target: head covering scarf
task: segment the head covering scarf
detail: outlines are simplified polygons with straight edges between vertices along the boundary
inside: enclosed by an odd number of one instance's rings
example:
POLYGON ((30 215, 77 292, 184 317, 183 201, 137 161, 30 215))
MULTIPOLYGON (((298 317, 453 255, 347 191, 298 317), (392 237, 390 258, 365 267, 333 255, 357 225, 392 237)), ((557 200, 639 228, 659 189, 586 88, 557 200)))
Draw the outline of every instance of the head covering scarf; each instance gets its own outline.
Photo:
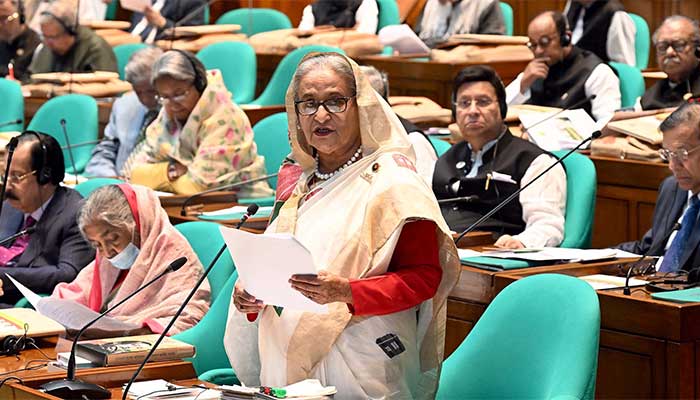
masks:
MULTIPOLYGON (((140 237, 139 254, 134 263, 124 276, 120 270, 112 266, 106 256, 98 253, 94 262, 82 270, 72 283, 59 283, 53 292, 52 297, 74 300, 98 312, 118 302, 165 270, 172 261, 183 256, 187 258, 187 263, 177 271, 166 274, 158 280, 108 315, 129 323, 143 324, 159 334, 180 306, 203 272, 202 265, 186 239, 171 225, 164 209, 160 206, 159 199, 153 191, 145 187, 119 184, 132 211, 140 237), (116 293, 110 295, 116 288, 116 293)), ((206 280, 200 287, 172 328, 170 334, 176 333, 192 327, 202 318, 209 309, 210 289, 206 280)))
MULTIPOLYGON (((355 62, 341 55, 350 64, 356 84, 356 96, 363 158, 318 187, 310 189, 308 182, 316 167, 313 150, 306 141, 294 109, 295 94, 291 84, 286 100, 292 155, 303 171, 291 195, 280 210, 278 216, 267 231, 292 233, 311 251, 318 267, 347 278, 354 279, 385 274, 402 226, 411 220, 426 219, 435 222, 440 252, 439 258, 443 271, 442 280, 435 296, 421 305, 418 326, 413 325, 407 335, 415 338, 414 353, 420 370, 414 381, 406 384, 407 376, 386 376, 386 385, 378 389, 391 391, 411 386, 411 393, 402 393, 417 398, 429 398, 435 394, 443 354, 447 296, 455 284, 459 274, 459 262, 455 246, 432 192, 415 171, 413 151, 400 122, 388 105, 373 89, 355 62), (346 203, 348 196, 353 197, 354 204, 346 203)), ((286 382, 264 382, 266 365, 262 362, 262 372, 251 369, 256 354, 246 354, 249 349, 243 342, 252 337, 237 315, 238 311, 231 305, 225 343, 232 365, 243 382, 255 380, 255 374, 259 372, 264 384, 286 384, 315 376, 332 348, 347 346, 347 339, 343 339, 349 328, 361 323, 383 324, 395 317, 374 316, 369 318, 353 317, 344 303, 331 303, 328 314, 296 313, 285 309, 278 318, 270 306, 265 309, 259 321, 260 360, 265 360, 264 347, 275 340, 272 336, 282 337, 282 343, 275 342, 272 347, 282 346, 286 354, 286 365, 271 366, 275 368, 286 368, 286 382), (280 331, 289 330, 288 338, 280 331)), ((366 349, 358 346, 346 351, 362 354, 366 349)), ((381 358, 377 358, 376 368, 386 368, 381 358)), ((408 318, 415 318, 415 310, 406 310, 407 314, 408 318)), ((362 388, 372 397, 374 388, 362 388)), ((357 378, 361 387, 363 378, 357 378)), ((331 381, 324 384, 339 385, 331 381)))

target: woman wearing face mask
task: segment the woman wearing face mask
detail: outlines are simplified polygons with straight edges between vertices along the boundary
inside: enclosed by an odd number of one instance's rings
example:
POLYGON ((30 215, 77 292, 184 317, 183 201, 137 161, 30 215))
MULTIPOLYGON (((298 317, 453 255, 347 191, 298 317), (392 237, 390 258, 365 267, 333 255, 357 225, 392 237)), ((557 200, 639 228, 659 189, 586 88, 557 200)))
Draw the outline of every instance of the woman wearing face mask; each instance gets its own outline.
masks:
MULTIPOLYGON (((146 187, 121 184, 106 186, 95 190, 86 200, 78 216, 78 225, 83 237, 97 249, 95 261, 83 269, 72 283, 60 283, 55 289, 51 297, 70 299, 86 306, 97 312, 101 312, 130 294, 164 270, 173 260, 185 256, 188 262, 176 271, 167 274, 108 315, 126 322, 139 324, 155 333, 160 333, 181 304, 202 273, 202 266, 187 240, 171 225, 154 192, 146 187)), ((209 308, 210 289, 206 280, 198 290, 172 328, 170 333, 176 333, 192 327, 202 318, 209 308)))

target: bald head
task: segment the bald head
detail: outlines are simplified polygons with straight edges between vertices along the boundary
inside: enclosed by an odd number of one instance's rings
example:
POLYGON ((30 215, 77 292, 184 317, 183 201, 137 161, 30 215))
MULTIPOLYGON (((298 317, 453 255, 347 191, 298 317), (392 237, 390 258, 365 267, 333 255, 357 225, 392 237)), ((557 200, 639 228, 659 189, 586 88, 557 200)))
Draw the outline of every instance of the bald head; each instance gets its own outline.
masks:
POLYGON ((529 45, 535 58, 545 59, 548 65, 553 65, 558 63, 571 53, 571 45, 562 46, 561 40, 562 36, 570 37, 571 33, 565 16, 559 12, 551 11, 546 11, 536 16, 529 24, 528 29, 529 45))

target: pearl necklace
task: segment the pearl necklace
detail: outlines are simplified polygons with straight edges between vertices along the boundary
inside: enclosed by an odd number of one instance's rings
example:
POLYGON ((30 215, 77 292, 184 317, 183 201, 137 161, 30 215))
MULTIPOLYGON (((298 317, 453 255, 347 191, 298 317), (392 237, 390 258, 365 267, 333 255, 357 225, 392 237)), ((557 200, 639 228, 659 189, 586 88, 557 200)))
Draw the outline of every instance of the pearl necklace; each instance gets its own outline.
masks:
POLYGON ((334 176, 335 174, 339 173, 351 165, 355 162, 360 158, 362 154, 362 150, 361 145, 349 160, 342 165, 334 171, 327 173, 320 173, 319 168, 319 156, 317 152, 315 159, 316 165, 314 172, 314 175, 319 179, 323 180, 327 180, 334 176))

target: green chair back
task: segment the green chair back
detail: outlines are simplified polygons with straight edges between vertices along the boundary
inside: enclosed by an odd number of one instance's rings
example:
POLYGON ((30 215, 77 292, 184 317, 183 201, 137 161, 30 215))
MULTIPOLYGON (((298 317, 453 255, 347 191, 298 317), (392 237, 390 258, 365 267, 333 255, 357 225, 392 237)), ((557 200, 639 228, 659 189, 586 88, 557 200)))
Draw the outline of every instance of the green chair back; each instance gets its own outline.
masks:
POLYGON ((111 1, 107 6, 105 14, 105 20, 112 20, 112 21, 117 19, 117 13, 119 2, 117 1, 111 1))
POLYGON ((448 359, 444 362, 436 399, 592 399, 594 394, 597 362, 600 322, 600 313, 597 295, 587 282, 572 277, 555 274, 542 274, 528 277, 515 282, 504 289, 488 307, 468 336, 448 359))
MULTIPOLYGON (((96 101, 93 97, 81 94, 68 94, 52 98, 40 107, 26 129, 42 132, 53 136, 62 147, 67 145, 60 121, 65 119, 66 125, 66 132, 72 146, 82 143, 96 141, 98 137, 98 109, 96 101)), ((65 160, 66 172, 71 173, 81 173, 91 157, 93 146, 82 146, 63 150, 65 160), (75 161, 76 171, 73 171, 70 154, 71 150, 75 161)))
POLYGON ((636 14, 628 13, 634 22, 636 27, 635 40, 635 50, 636 66, 641 70, 647 69, 648 65, 650 50, 650 33, 648 25, 644 18, 636 14))
POLYGON ((345 54, 343 50, 337 47, 321 45, 310 45, 301 47, 292 51, 283 58, 278 65, 264 90, 258 98, 254 100, 251 104, 263 106, 280 105, 285 104, 285 95, 294 73, 301 59, 309 53, 316 52, 335 52, 345 54))
POLYGON ((513 10, 511 6, 507 3, 503 2, 499 2, 500 8, 503 15, 505 27, 505 34, 509 36, 513 36, 514 26, 514 21, 513 10))
MULTIPOLYGON (((124 71, 127 63, 132 54, 139 50, 147 47, 147 45, 143 43, 131 43, 127 44, 124 44, 113 47, 117 62, 119 76, 121 80, 125 79, 124 71)), ((118 1, 114 0, 111 3, 115 3, 118 1)))
POLYGON ((222 74, 224 82, 228 90, 232 93, 234 101, 238 104, 243 104, 251 102, 254 98, 255 93, 256 75, 257 64, 255 51, 250 44, 243 42, 220 42, 211 44, 205 47, 197 53, 197 57, 204 65, 207 70, 215 69, 219 69, 222 74))
MULTIPOLYGON (((257 146, 258 154, 264 157, 266 170, 270 173, 278 171, 284 160, 291 152, 288 136, 287 115, 283 111, 269 116, 257 122, 253 128, 254 134, 254 139, 257 146)), ((273 189, 276 189, 277 182, 277 178, 273 178, 268 181, 273 189)))
MULTIPOLYGON (((222 288, 218 296, 211 306, 209 310, 198 324, 187 330, 173 336, 174 338, 195 346, 196 352, 194 358, 190 359, 198 376, 212 370, 225 368, 230 370, 235 379, 233 372, 224 347, 223 341, 233 289, 238 276, 237 271, 233 272, 222 288)), ((234 381, 229 383, 239 383, 234 381)), ((223 255, 226 257, 231 258, 227 255, 223 255)))
POLYGON ((210 8, 208 4, 204 9, 204 14, 203 18, 204 20, 204 25, 209 25, 210 23, 210 8))
POLYGON ((93 191, 101 187, 109 185, 114 185, 124 183, 124 181, 118 179, 110 178, 92 178, 75 186, 74 189, 79 192, 82 197, 85 198, 89 196, 93 191))
POLYGON ((446 141, 434 136, 435 135, 428 135, 429 140, 435 150, 438 157, 442 156, 446 151, 450 149, 451 145, 450 143, 446 141))
POLYGON ((20 123, 0 126, 0 132, 16 131, 23 132, 24 120, 24 99, 22 94, 21 85, 15 81, 2 78, 0 78, 0 98, 4 99, 2 108, 0 106, 0 125, 15 120, 20 120, 20 123))
MULTIPOLYGON (((559 247, 572 248, 590 248, 591 240, 595 206, 595 202, 597 182, 595 166, 589 158, 579 153, 572 153, 563 163, 566 169, 567 181, 567 198, 564 239, 559 247)), ((562 150, 553 152, 554 156, 561 157, 569 151, 562 150)))
POLYGON ((621 104, 622 107, 629 107, 634 106, 636 99, 643 95, 645 90, 645 82, 640 70, 637 67, 626 64, 615 62, 610 62, 609 64, 616 72, 620 80, 621 104))
MULTIPOLYGON (((224 243, 224 241, 219 229, 221 225, 213 222, 203 221, 181 223, 175 226, 176 228, 188 241, 197 255, 204 268, 207 268, 224 243)), ((210 272, 207 278, 211 288, 211 301, 214 302, 218 297, 222 291, 227 281, 235 269, 233 262, 228 249, 226 249, 210 272)))
POLYGON ((251 36, 258 33, 282 29, 288 29, 292 28, 292 24, 289 18, 283 13, 275 9, 261 8, 240 8, 226 12, 217 19, 216 24, 237 24, 241 26, 241 33, 251 36))
POLYGON ((378 19, 377 32, 386 26, 391 25, 396 25, 400 24, 400 18, 399 9, 396 0, 377 0, 378 12, 378 19))

